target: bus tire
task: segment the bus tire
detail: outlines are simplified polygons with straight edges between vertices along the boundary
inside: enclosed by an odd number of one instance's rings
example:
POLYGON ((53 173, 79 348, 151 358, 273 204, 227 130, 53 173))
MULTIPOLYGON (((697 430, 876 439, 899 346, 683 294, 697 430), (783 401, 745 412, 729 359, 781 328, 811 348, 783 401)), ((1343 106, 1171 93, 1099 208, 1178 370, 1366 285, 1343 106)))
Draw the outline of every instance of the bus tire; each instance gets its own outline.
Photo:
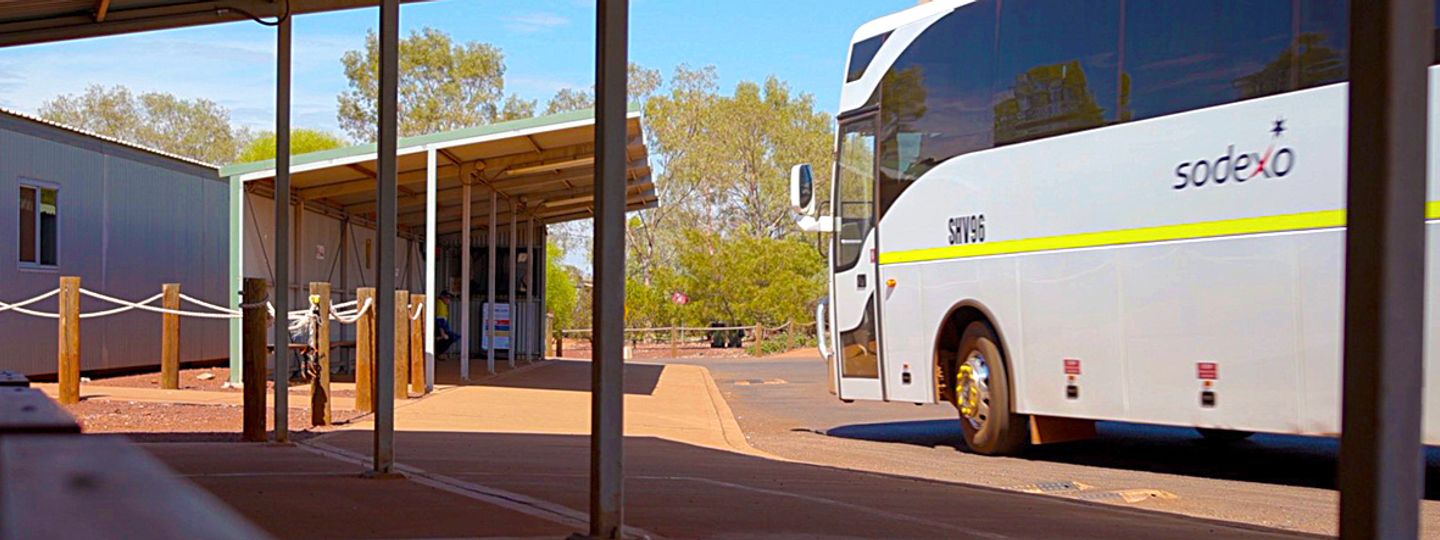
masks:
POLYGON ((1250 437, 1255 433, 1247 431, 1207 428, 1195 428, 1198 433, 1207 441, 1219 443, 1231 443, 1241 441, 1250 437))
POLYGON ((973 322, 967 326, 962 334, 952 381, 954 391, 952 401, 959 413, 966 444, 973 452, 984 455, 1013 455, 1024 449, 1029 443, 1029 416, 1013 413, 1014 401, 1011 395, 1011 380, 1007 362, 999 347, 999 340, 989 325, 983 322, 973 322))

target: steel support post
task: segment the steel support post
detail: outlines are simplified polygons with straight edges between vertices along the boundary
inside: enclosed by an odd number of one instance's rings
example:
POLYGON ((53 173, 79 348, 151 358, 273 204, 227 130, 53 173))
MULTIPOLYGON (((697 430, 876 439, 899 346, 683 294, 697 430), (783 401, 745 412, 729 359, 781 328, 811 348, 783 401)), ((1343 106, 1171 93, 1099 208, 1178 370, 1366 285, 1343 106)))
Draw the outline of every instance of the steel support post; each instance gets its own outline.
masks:
POLYGON ((516 354, 520 347, 520 341, 516 337, 520 336, 520 295, 516 295, 516 269, 520 268, 515 260, 520 253, 520 243, 516 234, 516 203, 510 203, 510 230, 510 278, 506 279, 508 287, 505 291, 505 304, 510 304, 510 345, 510 354, 505 355, 510 361, 510 369, 516 368, 516 354))
POLYGON ((425 391, 433 391, 434 379, 434 339, 436 311, 440 301, 439 292, 435 287, 437 258, 436 231, 437 226, 436 215, 437 185, 437 152, 434 148, 427 150, 426 214, 424 252, 424 283, 423 288, 427 304, 423 317, 425 391))
MULTIPOLYGON (((464 183, 462 189, 463 206, 462 217, 461 258, 461 293, 458 331, 461 335, 459 346, 462 379, 468 381, 470 377, 470 363, 471 341, 473 337, 471 322, 471 299, 472 291, 471 284, 473 273, 472 263, 473 231, 472 209, 473 195, 471 180, 463 172, 461 178, 464 183)), ((453 329, 456 315, 452 312, 450 322, 453 329)))
POLYGON ((393 444, 395 400, 395 303, 395 264, 397 205, 397 104, 399 19, 400 0, 383 0, 380 6, 380 24, 379 33, 380 65, 378 122, 377 213, 376 318, 375 413, 373 471, 374 475, 388 475, 393 472, 394 460, 393 444))
POLYGON ((592 387, 590 535, 596 538, 620 538, 623 525, 623 357, 625 314, 625 243, 627 114, 628 0, 599 0, 597 6, 596 55, 596 131, 594 247, 594 293, 592 320, 592 387))
POLYGON ((1427 148, 1427 71, 1432 57, 1433 0, 1375 0, 1351 3, 1350 68, 1347 215, 1345 281, 1343 415, 1339 473, 1341 538, 1401 540, 1417 538, 1424 475, 1421 431, 1427 148))
MULTIPOLYGON (((231 176, 229 180, 229 263, 228 272, 230 285, 233 289, 228 299, 228 307, 238 311, 243 303, 241 296, 243 287, 244 230, 245 198, 244 182, 237 176, 231 176)), ((244 328, 242 319, 230 319, 229 324, 229 365, 231 370, 229 381, 232 385, 242 383, 244 360, 244 328)))
POLYGON ((538 262, 536 255, 536 237, 534 214, 532 213, 528 218, 525 236, 527 259, 527 287, 526 294, 527 316, 527 323, 531 325, 525 333, 526 339, 526 360, 533 360, 538 349, 532 348, 537 343, 543 344, 543 338, 538 341, 533 338, 539 328, 544 328, 542 323, 544 312, 534 303, 534 294, 538 281, 535 276, 538 262))
POLYGON ((494 315, 495 307, 496 272, 497 214, 497 192, 491 187, 490 196, 489 217, 487 221, 487 281, 485 310, 482 316, 485 324, 485 339, 488 374, 495 374, 495 319, 494 315))
POLYGON ((290 291, 290 253, 292 237, 290 224, 291 174, 290 168, 291 112, 291 17, 281 18, 277 31, 277 78, 275 127, 276 131, 275 222, 274 293, 275 319, 273 323, 274 348, 272 377, 274 381, 274 442, 288 444, 288 408, 289 348, 288 318, 290 291))

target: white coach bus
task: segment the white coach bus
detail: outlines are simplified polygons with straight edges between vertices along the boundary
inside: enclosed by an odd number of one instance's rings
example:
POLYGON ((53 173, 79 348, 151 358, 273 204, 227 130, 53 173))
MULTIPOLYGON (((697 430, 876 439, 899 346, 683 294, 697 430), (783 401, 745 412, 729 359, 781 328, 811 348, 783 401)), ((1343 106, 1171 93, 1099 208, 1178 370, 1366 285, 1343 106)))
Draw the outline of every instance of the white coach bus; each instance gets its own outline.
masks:
MULTIPOLYGON (((1159 0, 937 0, 864 24, 854 35, 841 100, 830 217, 815 217, 810 167, 796 166, 791 190, 810 230, 833 230, 829 314, 823 320, 839 399, 955 404, 969 447, 982 454, 1007 454, 1028 445, 1093 435, 1095 419, 1196 427, 1209 438, 1236 439, 1254 432, 1335 435, 1340 429, 1348 25, 1346 0, 1233 0, 1202 2, 1159 0)), ((1427 315, 1424 441, 1440 444, 1440 362, 1436 241, 1430 236, 1427 315)), ((1428 204, 1431 231, 1440 217, 1440 202, 1428 204)), ((1432 108, 1440 71, 1431 67, 1432 108)))

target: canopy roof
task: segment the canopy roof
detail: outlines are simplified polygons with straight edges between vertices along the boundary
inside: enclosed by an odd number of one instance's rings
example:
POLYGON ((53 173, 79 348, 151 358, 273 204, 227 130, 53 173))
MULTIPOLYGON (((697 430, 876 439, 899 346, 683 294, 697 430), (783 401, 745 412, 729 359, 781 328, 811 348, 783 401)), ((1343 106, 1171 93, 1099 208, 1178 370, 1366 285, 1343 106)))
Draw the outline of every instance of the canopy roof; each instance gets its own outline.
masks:
MULTIPOLYGON (((0 0, 0 46, 21 45, 135 32, 268 18, 273 19, 287 13, 296 15, 337 10, 379 6, 378 0, 44 0, 0 0)), ((401 0, 406 3, 420 0, 401 0)))
MULTIPOLYGON (((428 150, 436 150, 437 194, 437 234, 460 231, 464 205, 463 183, 471 183, 473 192, 472 219, 475 227, 486 227, 490 212, 490 191, 497 194, 497 221, 508 224, 512 210, 521 220, 531 217, 546 224, 586 218, 594 214, 594 111, 584 110, 401 139, 398 154, 398 226, 420 231, 425 225, 425 194, 428 150)), ((376 211, 376 145, 369 144, 294 156, 292 160, 292 193, 300 200, 371 219, 376 211)), ((627 211, 648 208, 658 205, 643 137, 642 120, 638 107, 632 106, 627 118, 628 145, 627 211)), ((273 160, 224 167, 219 174, 253 184, 272 185, 275 173, 273 160)))

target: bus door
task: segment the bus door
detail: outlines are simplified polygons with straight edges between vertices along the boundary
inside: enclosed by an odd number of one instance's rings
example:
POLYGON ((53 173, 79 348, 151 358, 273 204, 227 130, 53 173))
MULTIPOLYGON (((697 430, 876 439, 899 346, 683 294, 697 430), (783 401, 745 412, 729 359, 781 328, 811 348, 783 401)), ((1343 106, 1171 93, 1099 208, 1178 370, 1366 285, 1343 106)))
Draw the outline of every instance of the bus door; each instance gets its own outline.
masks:
POLYGON ((883 400, 876 298, 877 271, 875 221, 877 116, 872 113, 841 120, 832 207, 836 213, 837 229, 833 235, 831 310, 834 351, 832 358, 840 399, 883 400))

